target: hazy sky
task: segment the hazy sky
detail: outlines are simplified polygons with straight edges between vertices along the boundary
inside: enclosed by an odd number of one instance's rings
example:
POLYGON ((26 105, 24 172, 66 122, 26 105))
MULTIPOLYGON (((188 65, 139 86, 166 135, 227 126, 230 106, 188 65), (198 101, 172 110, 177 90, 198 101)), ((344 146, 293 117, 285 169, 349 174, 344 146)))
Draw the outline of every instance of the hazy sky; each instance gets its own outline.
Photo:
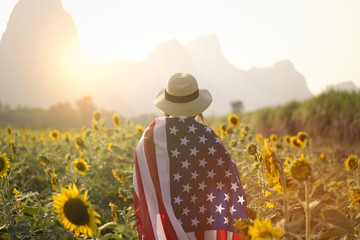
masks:
MULTIPOLYGON (((176 38, 185 45, 196 36, 213 33, 219 36, 223 53, 231 63, 241 69, 245 70, 255 66, 269 66, 280 60, 289 59, 298 71, 304 75, 311 91, 316 93, 322 90, 328 85, 350 80, 360 86, 360 0, 221 0, 184 0, 180 1, 160 0, 145 1, 135 0, 62 0, 64 8, 71 14, 78 29, 80 43, 83 53, 104 60, 123 59, 140 60, 150 53, 157 45, 167 40, 176 38)), ((12 9, 19 0, 0 0, 0 36, 5 31, 7 22, 12 9)))

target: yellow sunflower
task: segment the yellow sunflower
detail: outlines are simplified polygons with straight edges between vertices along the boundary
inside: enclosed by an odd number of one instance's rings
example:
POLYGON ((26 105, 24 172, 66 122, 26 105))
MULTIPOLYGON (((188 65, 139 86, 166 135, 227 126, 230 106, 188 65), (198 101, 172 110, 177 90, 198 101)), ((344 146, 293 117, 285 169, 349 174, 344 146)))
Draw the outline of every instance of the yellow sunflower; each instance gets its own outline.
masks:
POLYGON ((43 166, 48 167, 49 167, 50 163, 50 162, 46 157, 41 155, 41 157, 40 155, 37 159, 43 166))
POLYGON ((136 133, 142 134, 144 131, 144 127, 142 125, 138 124, 135 126, 136 133))
POLYGON ((87 163, 84 158, 80 157, 78 158, 76 158, 73 163, 74 165, 75 170, 80 174, 84 176, 89 169, 89 167, 87 163))
POLYGON ((7 133, 10 138, 11 136, 11 128, 8 124, 7 129, 7 133))
POLYGON ((301 131, 302 132, 298 132, 297 137, 301 142, 303 142, 311 137, 305 132, 301 131))
POLYGON ((79 136, 78 135, 73 138, 73 139, 75 143, 75 145, 78 149, 83 150, 85 148, 85 144, 83 139, 79 136))
POLYGON ((350 188, 349 191, 349 197, 352 202, 352 206, 353 205, 358 208, 360 209, 360 191, 352 188, 350 188))
POLYGON ((259 134, 259 133, 255 135, 256 140, 260 143, 262 143, 263 136, 261 135, 263 134, 259 134))
POLYGON ((270 138, 271 142, 276 143, 278 140, 278 138, 276 134, 271 134, 269 138, 270 138))
POLYGON ((100 114, 98 111, 94 112, 93 117, 93 118, 95 121, 99 121, 101 116, 100 115, 100 114))
POLYGON ((345 166, 348 171, 352 171, 356 169, 358 165, 358 159, 357 155, 352 154, 346 159, 345 164, 345 166))
POLYGON ((113 123, 117 129, 118 128, 120 127, 120 122, 121 124, 120 119, 120 118, 118 114, 117 113, 113 113, 113 118, 112 116, 113 123))
POLYGON ((114 144, 115 143, 111 142, 109 143, 108 144, 107 149, 110 151, 112 151, 112 146, 113 148, 114 144))
POLYGON ((249 226, 249 230, 248 233, 253 237, 250 239, 257 240, 266 240, 270 239, 277 240, 279 239, 283 236, 284 232, 280 227, 272 227, 271 223, 271 219, 264 219, 258 220, 260 219, 255 219, 254 224, 253 226, 249 226))
POLYGON ((49 134, 50 138, 53 140, 58 140, 60 138, 60 134, 58 130, 55 129, 55 130, 50 131, 49 134))
POLYGON ((87 201, 88 195, 87 189, 82 195, 78 190, 78 189, 74 183, 71 183, 68 188, 61 188, 61 193, 56 194, 53 198, 54 204, 53 206, 58 214, 58 217, 65 228, 69 229, 70 231, 74 231, 76 236, 80 236, 80 234, 84 234, 86 236, 92 237, 93 235, 97 235, 98 226, 96 225, 101 223, 99 219, 100 215, 96 211, 92 209, 91 203, 87 201))
POLYGON ((53 190, 56 191, 58 190, 58 185, 57 174, 50 173, 51 177, 51 182, 53 190))
POLYGON ((288 145, 292 144, 291 143, 291 137, 288 135, 287 134, 284 138, 285 143, 288 145))
POLYGON ((237 127, 239 124, 239 118, 236 114, 232 113, 230 114, 229 114, 227 119, 230 126, 231 125, 233 127, 237 127))
POLYGON ((327 155, 326 157, 325 153, 322 152, 320 155, 320 159, 325 160, 327 159, 327 155))
POLYGON ((69 132, 65 132, 64 134, 63 132, 62 138, 67 142, 69 142, 71 137, 70 133, 69 132))
POLYGON ((296 136, 290 138, 291 145, 295 148, 301 149, 304 145, 304 142, 300 141, 296 136))
POLYGON ((7 175, 7 171, 10 167, 9 160, 9 158, 8 158, 6 153, 3 153, 2 156, 0 152, 0 177, 2 178, 6 176, 7 175))
POLYGON ((247 151, 249 155, 255 155, 257 152, 257 146, 254 144, 252 143, 247 146, 247 151))
POLYGON ((289 173, 291 176, 291 177, 300 182, 303 181, 307 180, 309 178, 311 171, 310 165, 309 164, 306 160, 304 154, 302 153, 300 158, 294 161, 292 161, 289 167, 289 173))
POLYGON ((93 119, 91 122, 92 123, 92 127, 95 131, 99 131, 99 129, 97 121, 93 119))
POLYGON ((116 206, 111 202, 110 201, 109 206, 110 206, 113 218, 113 222, 117 222, 119 221, 118 216, 118 211, 116 206))
POLYGON ((112 170, 112 173, 115 178, 122 184, 123 187, 125 183, 125 178, 122 172, 116 170, 112 170))

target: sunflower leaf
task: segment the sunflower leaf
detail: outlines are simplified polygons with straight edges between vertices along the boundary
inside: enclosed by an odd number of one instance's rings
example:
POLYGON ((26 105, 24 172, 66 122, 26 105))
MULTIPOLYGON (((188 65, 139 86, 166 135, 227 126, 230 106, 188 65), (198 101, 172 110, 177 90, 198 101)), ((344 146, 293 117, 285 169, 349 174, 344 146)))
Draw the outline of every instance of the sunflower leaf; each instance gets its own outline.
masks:
POLYGON ((321 212, 322 217, 324 221, 325 222, 331 225, 343 233, 348 233, 353 232, 355 224, 341 213, 338 211, 334 209, 323 209, 321 212))

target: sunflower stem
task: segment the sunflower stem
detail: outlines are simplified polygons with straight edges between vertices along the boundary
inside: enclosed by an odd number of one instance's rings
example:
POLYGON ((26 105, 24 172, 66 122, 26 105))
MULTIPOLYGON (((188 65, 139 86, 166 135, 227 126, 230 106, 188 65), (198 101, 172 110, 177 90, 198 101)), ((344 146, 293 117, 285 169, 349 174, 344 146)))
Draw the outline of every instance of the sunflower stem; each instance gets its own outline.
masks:
MULTIPOLYGON (((284 207, 285 226, 285 231, 287 231, 287 228, 289 221, 288 208, 286 199, 284 197, 283 201, 284 207)), ((286 180, 283 164, 280 164, 281 168, 281 176, 282 180, 283 194, 286 194, 286 180)))
POLYGON ((309 181, 308 178, 305 182, 305 197, 306 205, 305 209, 306 219, 306 240, 310 240, 311 239, 310 232, 310 215, 309 198, 309 181))

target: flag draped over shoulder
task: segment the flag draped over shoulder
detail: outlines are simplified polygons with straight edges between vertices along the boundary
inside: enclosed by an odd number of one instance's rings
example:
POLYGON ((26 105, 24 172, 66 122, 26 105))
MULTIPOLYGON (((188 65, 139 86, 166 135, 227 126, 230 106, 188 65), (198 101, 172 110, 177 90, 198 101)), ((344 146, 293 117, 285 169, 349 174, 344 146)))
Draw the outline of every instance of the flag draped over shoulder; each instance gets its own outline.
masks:
POLYGON ((138 225, 139 239, 241 239, 233 227, 234 221, 247 218, 246 201, 245 194, 242 187, 237 167, 218 137, 210 128, 189 117, 179 117, 169 118, 161 117, 154 120, 145 131, 136 149, 134 168, 134 206, 138 225))

